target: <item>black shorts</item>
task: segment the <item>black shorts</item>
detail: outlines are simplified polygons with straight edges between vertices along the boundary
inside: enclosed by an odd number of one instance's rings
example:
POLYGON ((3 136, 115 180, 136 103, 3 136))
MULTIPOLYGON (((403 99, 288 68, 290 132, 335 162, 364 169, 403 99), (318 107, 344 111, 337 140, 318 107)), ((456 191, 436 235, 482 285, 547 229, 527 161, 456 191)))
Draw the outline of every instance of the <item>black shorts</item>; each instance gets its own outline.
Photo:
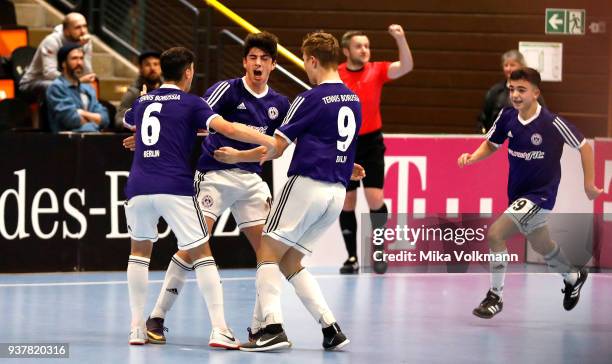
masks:
POLYGON ((365 169, 366 177, 361 181, 350 181, 346 191, 356 190, 362 181, 364 188, 383 188, 384 180, 384 155, 386 148, 384 144, 383 133, 379 130, 367 134, 359 135, 357 139, 357 145, 355 163, 359 164, 365 169))

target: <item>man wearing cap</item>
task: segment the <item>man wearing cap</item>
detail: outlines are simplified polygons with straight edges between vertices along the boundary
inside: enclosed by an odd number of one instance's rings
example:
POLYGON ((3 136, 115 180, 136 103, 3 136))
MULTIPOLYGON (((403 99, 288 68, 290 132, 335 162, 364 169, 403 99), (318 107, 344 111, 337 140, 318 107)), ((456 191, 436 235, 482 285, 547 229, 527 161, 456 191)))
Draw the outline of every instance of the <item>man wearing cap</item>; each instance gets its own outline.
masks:
POLYGON ((81 83, 80 79, 83 73, 84 65, 84 50, 77 44, 70 44, 58 49, 57 62, 61 75, 52 82, 46 92, 50 129, 54 132, 64 131, 85 132, 98 132, 109 124, 109 117, 106 108, 97 101, 95 90, 90 84, 81 83))
POLYGON ((28 98, 37 99, 44 95, 46 90, 55 78, 56 79, 60 74, 61 70, 57 63, 57 55, 58 51, 62 46, 70 44, 76 44, 82 47, 84 54, 83 71, 79 82, 86 83, 94 82, 95 75, 92 71, 92 44, 88 31, 86 18, 81 14, 77 13, 70 13, 65 16, 62 24, 58 25, 53 32, 45 37, 38 48, 31 62, 19 84, 19 90, 24 97, 28 98))
POLYGON ((134 102, 143 92, 146 93, 158 88, 162 84, 160 61, 160 53, 156 51, 145 51, 139 55, 138 59, 139 63, 139 76, 127 90, 123 96, 119 107, 115 116, 115 126, 122 127, 124 114, 130 108, 134 102))

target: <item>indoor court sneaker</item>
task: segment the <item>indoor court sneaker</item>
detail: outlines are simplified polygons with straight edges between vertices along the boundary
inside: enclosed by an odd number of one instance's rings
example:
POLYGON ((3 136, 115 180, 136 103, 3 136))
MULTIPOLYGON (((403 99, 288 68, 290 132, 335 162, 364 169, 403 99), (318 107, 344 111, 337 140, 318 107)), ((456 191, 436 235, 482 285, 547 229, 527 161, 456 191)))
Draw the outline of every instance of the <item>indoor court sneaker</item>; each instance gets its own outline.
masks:
POLYGON ((248 339, 250 343, 252 343, 259 339, 264 333, 264 329, 260 329, 254 333, 252 331, 251 327, 249 327, 247 328, 248 334, 248 339))
POLYGON ((481 318, 489 319, 497 314, 502 311, 503 307, 503 303, 501 297, 490 290, 489 290, 485 299, 481 302, 479 306, 473 310, 473 314, 481 318))
POLYGON ((228 329, 213 328, 210 336, 209 345, 211 347, 230 349, 238 349, 240 345, 239 340, 234 336, 232 331, 228 327, 228 329))
POLYGON ((259 331, 264 331, 262 335, 256 341, 243 344, 240 348, 241 351, 256 352, 281 350, 289 348, 291 345, 285 333, 280 324, 272 324, 259 331))
POLYGON ((325 350, 340 350, 350 342, 342 332, 338 324, 334 322, 331 326, 322 329, 324 338, 322 344, 325 350))
POLYGON ((146 322, 147 335, 149 343, 156 344, 166 344, 166 339, 163 331, 169 331, 164 325, 164 318, 153 318, 149 317, 146 322))
POLYGON ((564 295, 563 306, 565 310, 569 311, 573 309, 579 301, 580 295, 580 291, 588 276, 588 271, 583 268, 576 273, 578 273, 578 277, 574 285, 565 282, 565 288, 561 290, 564 295))
POLYGON ((359 265, 357 259, 357 258, 352 256, 347 259, 343 264, 343 265, 340 269, 340 273, 343 274, 354 274, 358 273, 359 269, 359 265))
POLYGON ((143 345, 147 343, 147 336, 146 336, 144 328, 138 327, 134 327, 133 329, 132 327, 129 337, 129 344, 132 345, 143 345))

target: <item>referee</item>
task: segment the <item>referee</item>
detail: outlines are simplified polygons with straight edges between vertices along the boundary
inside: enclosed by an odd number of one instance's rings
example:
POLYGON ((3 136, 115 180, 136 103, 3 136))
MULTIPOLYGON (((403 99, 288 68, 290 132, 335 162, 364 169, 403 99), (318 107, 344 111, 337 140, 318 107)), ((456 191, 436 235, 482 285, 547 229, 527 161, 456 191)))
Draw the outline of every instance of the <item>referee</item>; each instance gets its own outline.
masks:
MULTIPOLYGON (((401 25, 393 24, 388 27, 389 34, 395 39, 399 53, 399 60, 394 62, 370 62, 370 48, 369 39, 363 31, 347 31, 342 38, 343 53, 346 57, 346 62, 340 65, 338 69, 341 78, 346 85, 359 96, 362 108, 362 125, 358 135, 356 159, 355 163, 361 164, 366 170, 366 177, 362 180, 366 198, 370 211, 370 216, 373 228, 382 227, 386 223, 388 212, 387 207, 384 202, 383 190, 384 176, 384 153, 386 148, 383 141, 380 102, 382 87, 385 83, 398 78, 410 72, 413 68, 413 58, 401 25)), ((339 219, 342 232, 348 254, 348 258, 340 269, 340 273, 347 274, 357 273, 359 268, 357 257, 356 239, 357 223, 355 211, 356 199, 356 190, 361 183, 351 181, 348 187, 345 202, 339 219)), ((387 264, 383 262, 374 264, 374 270, 378 273, 385 273, 387 264)))

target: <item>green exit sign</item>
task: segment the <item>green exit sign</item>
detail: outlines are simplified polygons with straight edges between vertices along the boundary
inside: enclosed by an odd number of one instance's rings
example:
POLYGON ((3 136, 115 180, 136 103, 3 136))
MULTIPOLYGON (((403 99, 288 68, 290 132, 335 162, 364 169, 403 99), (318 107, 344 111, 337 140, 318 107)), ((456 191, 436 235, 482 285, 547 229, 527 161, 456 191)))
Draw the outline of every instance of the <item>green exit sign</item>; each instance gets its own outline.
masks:
POLYGON ((545 34, 566 34, 585 35, 585 9, 554 9, 546 8, 545 25, 545 34))

